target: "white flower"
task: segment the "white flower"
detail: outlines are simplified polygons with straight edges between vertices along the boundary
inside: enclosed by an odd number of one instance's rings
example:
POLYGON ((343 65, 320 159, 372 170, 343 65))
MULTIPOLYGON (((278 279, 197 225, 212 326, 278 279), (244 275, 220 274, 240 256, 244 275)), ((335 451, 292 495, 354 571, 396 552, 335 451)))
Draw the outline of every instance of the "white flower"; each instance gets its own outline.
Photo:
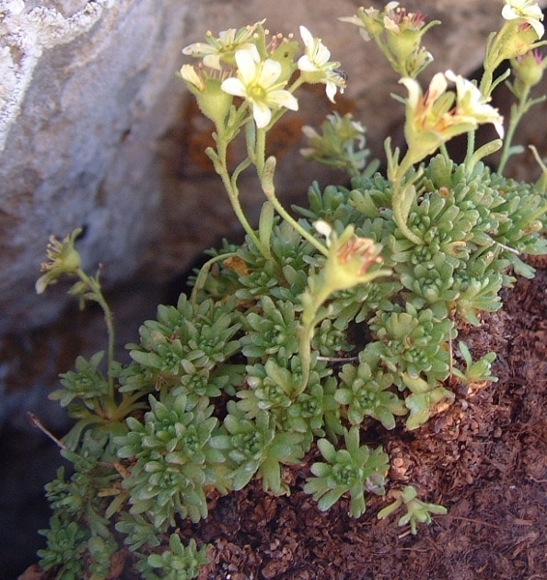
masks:
POLYGON ((282 69, 280 62, 269 59, 262 61, 254 51, 248 50, 238 50, 235 54, 235 59, 238 67, 237 76, 224 80, 220 88, 228 94, 245 98, 252 106, 253 116, 258 128, 265 128, 270 123, 273 108, 285 107, 292 110, 298 110, 298 101, 289 91, 283 90, 284 82, 278 82, 282 69))
POLYGON ((342 93, 345 86, 345 77, 337 69, 341 63, 329 61, 331 53, 319 38, 314 38, 308 29, 304 26, 300 26, 300 33, 305 45, 305 54, 298 61, 297 65, 300 71, 307 73, 306 80, 313 83, 322 83, 326 85, 326 93, 330 101, 334 102, 335 93, 339 87, 342 93))
POLYGON ((532 4, 532 0, 505 0, 505 5, 502 10, 502 15, 504 19, 509 20, 519 19, 522 20, 531 26, 535 31, 539 39, 544 35, 544 27, 540 22, 543 18, 542 9, 538 6, 537 2, 532 4))
POLYGON ((483 123, 492 123, 502 140, 504 135, 503 118, 495 108, 489 105, 478 87, 460 75, 456 75, 450 70, 445 73, 446 78, 447 78, 456 84, 457 97, 455 117, 474 119, 478 124, 483 123))
POLYGON ((247 26, 239 29, 230 29, 220 32, 218 38, 214 37, 209 31, 206 36, 207 44, 200 42, 194 43, 186 47, 182 50, 183 54, 195 57, 202 58, 204 65, 217 70, 221 70, 221 59, 230 60, 230 56, 234 54, 237 50, 254 50, 258 54, 255 44, 251 41, 256 30, 266 20, 263 20, 251 26, 247 26))
POLYGON ((410 116, 409 120, 418 132, 433 132, 441 136, 451 137, 465 131, 468 126, 474 128, 483 123, 493 123, 499 135, 503 138, 504 131, 502 123, 503 119, 498 110, 487 104, 485 97, 475 85, 460 75, 455 75, 451 70, 444 73, 434 74, 427 92, 423 96, 419 85, 414 79, 404 78, 399 81, 407 87, 409 94, 408 101, 410 116), (447 79, 456 84, 456 100, 455 105, 446 97, 447 79), (464 131, 460 131, 461 126, 464 131))
POLYGON ((305 45, 305 54, 298 60, 298 68, 303 71, 314 72, 323 71, 323 69, 328 63, 331 54, 325 45, 324 46, 319 38, 314 38, 308 29, 304 26, 300 26, 300 33, 305 45))

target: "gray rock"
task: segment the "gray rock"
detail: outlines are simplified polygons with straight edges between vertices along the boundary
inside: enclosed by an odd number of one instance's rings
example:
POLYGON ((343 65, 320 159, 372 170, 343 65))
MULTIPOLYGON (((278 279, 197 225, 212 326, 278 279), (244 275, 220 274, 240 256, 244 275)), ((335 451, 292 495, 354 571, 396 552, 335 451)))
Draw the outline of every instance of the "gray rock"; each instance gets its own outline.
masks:
POLYGON ((94 268, 103 261, 109 283, 125 280, 140 266, 154 232, 160 201, 161 183, 156 146, 176 115, 183 88, 175 76, 186 14, 191 4, 175 0, 161 4, 148 0, 101 1, 84 3, 65 1, 34 7, 30 1, 22 12, 9 14, 9 8, 19 3, 12 1, 3 3, 8 12, 2 23, 2 56, 13 61, 7 67, 14 73, 3 82, 11 81, 2 111, 0 176, 2 183, 0 202, 0 227, 3 251, 0 261, 4 275, 0 284, 0 333, 32 327, 54 319, 67 301, 62 293, 49 293, 45 299, 34 294, 33 285, 50 233, 63 237, 75 227, 85 225, 87 233, 80 246, 86 266, 94 268))

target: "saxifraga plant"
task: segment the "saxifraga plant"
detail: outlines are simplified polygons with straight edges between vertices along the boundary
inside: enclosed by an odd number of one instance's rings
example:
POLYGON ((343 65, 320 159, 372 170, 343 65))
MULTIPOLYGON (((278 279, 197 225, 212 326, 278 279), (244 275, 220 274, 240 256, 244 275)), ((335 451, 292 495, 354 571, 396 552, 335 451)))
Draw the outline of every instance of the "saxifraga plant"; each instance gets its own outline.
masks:
MULTIPOLYGON (((467 385, 496 380, 491 373, 494 352, 475 360, 462 340, 458 345, 465 367, 455 368, 452 355, 460 320, 479 326, 482 314, 501 308, 500 289, 513 286, 516 274, 532 278, 534 272, 522 256, 547 253, 547 245, 542 236, 547 168, 536 185, 519 183, 501 175, 508 158, 521 150, 510 142, 521 116, 541 99, 531 99, 529 90, 540 80, 545 64, 536 52, 543 31, 541 10, 529 1, 505 0, 503 28, 488 38, 483 79, 476 85, 450 71, 436 74, 425 94, 415 79, 433 58, 421 43, 426 30, 435 25, 391 2, 382 10, 360 8, 357 15, 342 20, 358 26, 363 39, 375 41, 407 88, 405 133, 408 148, 404 156, 386 140, 387 176, 377 173, 378 163, 369 162, 363 127, 349 116, 329 115, 320 132, 305 128, 310 146, 301 152, 308 158, 349 172, 351 186, 310 187, 308 208, 293 208, 301 217, 296 221, 278 201, 274 186, 275 158, 265 156, 266 134, 286 111, 299 108, 293 93, 302 83, 323 84, 331 102, 347 80, 323 43, 301 26, 304 54, 297 59, 299 42, 277 35, 270 40, 262 22, 237 30, 231 29, 185 48, 183 52, 202 61, 198 67, 183 65, 180 74, 205 114, 215 125, 214 146, 207 150, 247 235, 243 245, 224 243, 197 273, 191 296, 182 295, 176 306, 159 306, 157 319, 142 324, 139 343, 129 345, 132 362, 124 366, 114 361, 112 316, 98 279, 83 272, 76 246, 78 229, 61 242, 52 238, 37 290, 41 292, 63 274, 78 278, 69 293, 103 307, 109 339, 107 352, 76 360, 76 369, 61 376, 62 387, 51 394, 77 422, 59 445, 74 467, 69 475, 62 468, 46 490, 54 512, 46 535, 47 547, 40 551, 41 565, 59 580, 105 580, 118 552, 130 550, 130 566, 145 580, 195 578, 206 561, 206 546, 184 545, 176 530, 181 519, 197 522, 207 517, 209 494, 241 489, 256 477, 266 492, 290 494, 282 466, 301 463, 315 444, 324 459, 314 463, 304 488, 324 511, 345 496, 352 517, 365 513, 367 494, 385 495, 390 458, 381 446, 362 444, 367 430, 416 429, 455 400, 454 383, 467 385), (257 231, 250 225, 239 203, 238 176, 252 164, 266 198, 257 231), (503 119, 489 103, 492 90, 510 74, 494 77, 500 63, 509 59, 515 78, 509 85, 518 102, 511 112, 507 138, 503 144, 503 119), (232 172, 228 171, 227 146, 242 132, 249 153, 232 172), (468 152, 459 165, 448 156, 445 142, 457 134, 468 135, 468 152), (475 150, 474 132, 481 123, 493 123, 501 137, 475 150), (482 158, 502 147, 502 161, 497 172, 484 165, 482 158)), ((415 486, 389 490, 395 502, 377 513, 383 519, 402 506, 408 510, 398 521, 416 534, 417 524, 447 510, 419 499, 415 486)))

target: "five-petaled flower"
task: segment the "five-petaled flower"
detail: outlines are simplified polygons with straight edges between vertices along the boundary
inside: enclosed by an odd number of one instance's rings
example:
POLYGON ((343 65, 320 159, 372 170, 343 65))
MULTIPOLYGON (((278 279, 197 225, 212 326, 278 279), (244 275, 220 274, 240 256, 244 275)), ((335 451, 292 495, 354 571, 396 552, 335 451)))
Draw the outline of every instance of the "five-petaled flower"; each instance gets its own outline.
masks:
POLYGON ((200 42, 194 43, 186 47, 182 50, 183 54, 199 58, 203 58, 203 64, 208 67, 219 70, 222 70, 221 61, 225 62, 228 64, 233 64, 234 53, 239 50, 256 50, 256 47, 252 40, 257 28, 263 24, 265 19, 250 26, 246 26, 239 29, 230 29, 220 32, 218 38, 213 36, 209 31, 206 36, 207 44, 200 42))
POLYGON ((248 50, 239 50, 234 54, 237 65, 237 77, 228 78, 222 82, 221 89, 231 95, 245 98, 252 107, 252 113, 258 128, 265 128, 271 120, 272 110, 284 107, 295 111, 298 110, 298 100, 288 91, 283 89, 286 83, 277 81, 281 74, 282 68, 280 63, 271 59, 260 60, 257 52, 248 50))
POLYGON ((319 38, 314 38, 308 29, 304 26, 300 26, 300 33, 305 45, 305 54, 299 59, 297 64, 299 69, 303 75, 303 80, 312 83, 322 83, 326 85, 326 93, 330 101, 334 103, 334 97, 338 88, 343 92, 346 84, 344 75, 337 70, 340 65, 340 62, 329 62, 331 53, 319 38))
POLYGON ((542 37, 544 33, 544 27, 541 21, 543 18, 543 14, 541 9, 536 2, 532 4, 532 0, 505 0, 505 5, 502 10, 502 17, 508 21, 518 19, 532 27, 537 35, 538 39, 542 37))

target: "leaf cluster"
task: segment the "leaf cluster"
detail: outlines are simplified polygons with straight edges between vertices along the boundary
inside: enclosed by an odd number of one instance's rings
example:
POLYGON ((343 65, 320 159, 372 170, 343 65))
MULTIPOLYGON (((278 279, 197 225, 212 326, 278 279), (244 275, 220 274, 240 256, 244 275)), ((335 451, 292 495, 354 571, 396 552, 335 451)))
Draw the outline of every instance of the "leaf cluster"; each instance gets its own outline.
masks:
MULTIPOLYGON (((322 307, 310 346, 310 370, 304 375, 299 341, 302 330, 302 295, 325 258, 286 223, 274 223, 269 244, 273 256, 266 260, 249 239, 241 246, 225 243, 221 250, 213 251, 206 274, 197 275, 192 297, 181 296, 177 305, 159 306, 157 318, 141 325, 139 343, 128 346, 133 362, 103 370, 101 352, 88 360, 78 357, 75 370, 62 375, 62 388, 51 394, 81 423, 66 439, 75 470, 67 480, 63 471, 47 488, 54 514, 45 533, 48 547, 40 553, 44 568, 58 570, 56 579, 107 578, 109 561, 123 541, 134 555, 134 561, 143 578, 194 578, 206 557, 194 541, 184 547, 175 531, 181 518, 197 522, 208 515, 208 494, 242 489, 253 478, 261 479, 264 490, 277 494, 291 493, 283 475, 285 465, 299 464, 316 443, 324 461, 314 463, 304 488, 325 511, 341 498, 348 498, 350 516, 359 517, 366 509, 366 494, 384 494, 390 459, 382 448, 360 444, 360 435, 370 426, 415 429, 455 397, 446 382, 449 376, 467 386, 492 380, 493 352, 476 361, 463 341, 457 347, 465 366, 454 369, 453 347, 459 318, 478 325, 482 312, 496 311, 501 305, 500 290, 515 283, 514 273, 533 277, 533 269, 524 262, 523 255, 547 253, 539 219, 546 203, 531 187, 496 175, 479 163, 471 173, 438 155, 430 161, 415 184, 417 195, 409 210, 408 226, 423 242, 411 243, 399 230, 392 217, 390 182, 379 174, 355 176, 350 187, 310 188, 308 209, 299 209, 301 226, 312 233, 314 220, 326 220, 339 233, 352 223, 358 236, 370 238, 383 246, 384 267, 391 269, 394 275, 332 294, 322 307), (110 423, 108 381, 114 381, 118 396, 110 423)), ((407 506, 408 514, 399 521, 415 531, 417 522, 427 522, 430 513, 442 513, 407 491, 395 503, 407 506)))

